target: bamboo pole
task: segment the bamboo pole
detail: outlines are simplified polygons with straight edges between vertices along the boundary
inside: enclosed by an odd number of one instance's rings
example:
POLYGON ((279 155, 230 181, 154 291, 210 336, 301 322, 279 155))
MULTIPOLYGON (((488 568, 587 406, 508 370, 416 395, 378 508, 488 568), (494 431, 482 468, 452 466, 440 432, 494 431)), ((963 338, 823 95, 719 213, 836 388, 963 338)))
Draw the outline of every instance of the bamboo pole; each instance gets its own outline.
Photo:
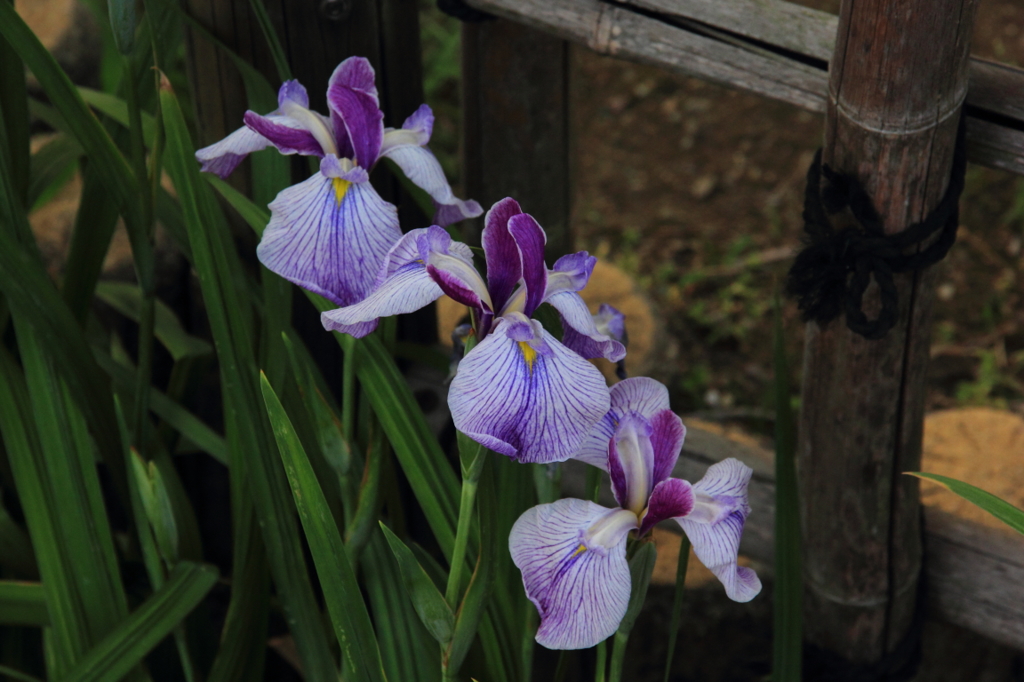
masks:
MULTIPOLYGON (((900 300, 899 322, 883 340, 869 341, 849 331, 840 320, 822 328, 811 322, 807 327, 798 459, 804 546, 806 636, 810 642, 856 664, 876 663, 906 636, 915 612, 922 555, 918 482, 901 473, 919 469, 934 272, 896 276, 900 300)), ((860 178, 891 235, 922 219, 940 199, 948 182, 960 110, 966 94, 968 50, 976 0, 843 0, 838 35, 830 71, 824 154, 827 165, 860 178)), ((872 317, 870 289, 866 309, 872 317)))

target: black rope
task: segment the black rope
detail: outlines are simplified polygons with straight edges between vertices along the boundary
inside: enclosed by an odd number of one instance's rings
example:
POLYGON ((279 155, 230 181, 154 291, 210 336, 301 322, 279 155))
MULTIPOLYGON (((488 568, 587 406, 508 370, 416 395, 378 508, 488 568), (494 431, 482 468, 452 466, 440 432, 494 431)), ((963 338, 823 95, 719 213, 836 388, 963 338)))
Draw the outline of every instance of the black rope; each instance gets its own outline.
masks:
POLYGON ((955 240, 959 219, 959 197, 963 189, 966 165, 965 124, 961 116, 958 130, 950 181, 942 200, 925 219, 896 234, 886 235, 880 218, 864 188, 856 178, 835 171, 822 163, 820 148, 808 170, 803 216, 805 233, 804 248, 797 256, 788 276, 787 293, 797 299, 804 320, 826 324, 845 312, 847 327, 870 340, 880 339, 896 324, 898 317, 898 296, 893 274, 923 269, 943 259, 955 240), (880 289, 881 310, 872 321, 862 310, 863 296, 873 277, 880 289), (858 224, 837 230, 829 217, 848 208, 858 224), (935 235, 939 235, 928 246, 922 245, 935 235))
POLYGON ((488 13, 471 7, 462 0, 436 0, 437 7, 444 13, 461 21, 469 23, 478 23, 497 19, 494 15, 488 13))

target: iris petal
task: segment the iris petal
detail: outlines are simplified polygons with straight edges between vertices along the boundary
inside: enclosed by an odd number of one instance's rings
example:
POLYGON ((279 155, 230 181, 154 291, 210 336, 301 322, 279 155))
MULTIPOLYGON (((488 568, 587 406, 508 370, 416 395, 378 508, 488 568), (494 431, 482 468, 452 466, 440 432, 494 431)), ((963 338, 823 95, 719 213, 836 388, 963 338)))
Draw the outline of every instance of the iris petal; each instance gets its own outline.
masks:
POLYGON ((526 291, 524 314, 531 316, 544 299, 547 281, 547 269, 544 259, 544 250, 546 242, 546 234, 537 221, 529 214, 520 214, 510 217, 508 224, 508 228, 513 237, 520 252, 522 267, 522 276, 526 291))
MULTIPOLYGON (((202 164, 201 171, 214 173, 224 180, 244 160, 247 155, 272 145, 272 142, 262 135, 244 125, 220 141, 197 151, 196 158, 202 164)), ((274 123, 290 127, 301 128, 300 124, 287 118, 281 114, 280 108, 287 103, 294 103, 308 108, 308 98, 305 88, 296 80, 284 81, 279 90, 278 97, 279 109, 265 117, 274 123)))
POLYGON ((671 474, 681 451, 685 439, 686 429, 678 415, 670 410, 661 410, 653 415, 650 419, 651 429, 651 439, 654 463, 654 467, 652 480, 655 485, 667 479, 671 474))
POLYGON ((738 461, 730 458, 711 466, 703 479, 693 486, 696 502, 690 514, 676 518, 691 542, 695 553, 702 563, 718 577, 731 600, 742 602, 750 601, 760 592, 761 584, 755 572, 750 568, 738 566, 737 561, 739 545, 745 521, 751 510, 747 502, 747 486, 753 470, 738 461))
POLYGON ((434 280, 448 296, 458 302, 473 308, 484 310, 492 310, 491 301, 486 285, 473 264, 446 254, 432 252, 428 257, 426 262, 428 272, 434 280))
POLYGON ((376 329, 376 320, 381 317, 412 312, 421 308, 443 295, 443 291, 431 278, 427 271, 425 260, 431 251, 446 254, 465 261, 471 261, 471 252, 466 245, 453 241, 446 231, 438 226, 413 230, 405 235, 389 250, 379 273, 373 290, 365 299, 350 306, 322 313, 321 320, 326 329, 350 334, 358 338, 376 329))
POLYGON ((501 311, 522 278, 522 264, 518 246, 508 228, 509 220, 514 216, 522 213, 519 205, 513 198, 506 198, 492 205, 485 217, 485 226, 481 235, 486 261, 488 286, 497 312, 501 311))
POLYGON ((281 154, 296 154, 322 157, 325 152, 320 142, 305 126, 302 121, 283 115, 262 116, 251 111, 247 111, 243 118, 247 127, 265 138, 277 148, 281 154))
POLYGON ((545 302, 549 303, 559 311, 567 334, 564 338, 566 345, 586 358, 603 357, 613 362, 617 362, 626 356, 626 350, 622 343, 599 331, 587 306, 579 294, 571 291, 563 291, 548 297, 545 302), (568 334, 571 330, 575 334, 568 334))
POLYGON ((437 159, 431 151, 424 146, 405 145, 392 148, 381 154, 392 159, 402 170, 406 177, 429 194, 438 208, 433 217, 435 224, 445 226, 464 219, 480 216, 484 212, 477 201, 458 199, 454 194, 437 159))
POLYGON ((351 306, 321 313, 321 322, 326 330, 346 333, 359 338, 376 329, 376 322, 379 318, 416 311, 442 296, 443 292, 428 274, 424 265, 416 263, 411 263, 401 268, 376 288, 363 300, 351 306), (372 328, 367 329, 367 324, 372 322, 372 328))
POLYGON ((250 153, 264 149, 272 144, 268 139, 247 127, 242 127, 221 140, 196 152, 196 159, 202 164, 201 171, 213 173, 223 179, 229 176, 246 157, 250 153))
POLYGON ((652 430, 650 422, 646 418, 631 412, 622 418, 609 442, 608 451, 608 468, 615 497, 620 505, 638 514, 646 507, 653 488, 654 454, 650 436, 652 430))
POLYGON ((309 102, 307 90, 298 80, 292 79, 283 82, 279 89, 278 96, 278 101, 279 107, 284 105, 285 102, 292 102, 304 108, 309 108, 309 102))
POLYGON ((339 149, 339 156, 347 157, 346 146, 350 146, 356 164, 368 169, 377 161, 383 139, 383 114, 379 107, 374 71, 368 60, 362 57, 350 57, 342 62, 334 71, 329 81, 327 97, 339 149))
POLYGON ((643 519, 639 532, 640 536, 644 534, 658 523, 667 519, 685 516, 690 513, 695 504, 695 495, 689 482, 681 479, 670 478, 657 483, 651 495, 646 514, 643 519))
POLYGON ((306 181, 283 190, 270 205, 271 218, 257 251, 260 261, 273 272, 342 306, 350 305, 364 298, 372 288, 387 252, 401 237, 396 208, 381 199, 368 183, 353 184, 339 178, 329 178, 317 173, 306 181))
POLYGON ((625 536, 614 546, 601 553, 580 543, 585 530, 610 511, 594 503, 575 499, 565 499, 531 508, 517 520, 509 536, 509 547, 513 561, 522 572, 526 594, 539 610, 541 621, 536 637, 537 642, 550 649, 579 649, 593 646, 614 634, 627 610, 631 588, 629 569, 625 554, 625 536))
POLYGON ((456 428, 493 450, 523 462, 546 462, 563 461, 575 455, 586 436, 608 410, 608 390, 600 373, 594 366, 563 346, 537 324, 534 345, 514 338, 509 334, 520 326, 510 321, 510 316, 501 318, 493 333, 484 338, 461 362, 449 393, 449 403, 456 428), (551 352, 546 355, 541 349, 546 348, 551 352))
POLYGON ((634 377, 619 382, 610 389, 610 408, 587 437, 580 450, 572 457, 607 471, 608 467, 608 446, 619 420, 629 412, 635 412, 646 417, 652 417, 657 411, 669 409, 669 397, 667 388, 656 380, 646 377, 634 377))

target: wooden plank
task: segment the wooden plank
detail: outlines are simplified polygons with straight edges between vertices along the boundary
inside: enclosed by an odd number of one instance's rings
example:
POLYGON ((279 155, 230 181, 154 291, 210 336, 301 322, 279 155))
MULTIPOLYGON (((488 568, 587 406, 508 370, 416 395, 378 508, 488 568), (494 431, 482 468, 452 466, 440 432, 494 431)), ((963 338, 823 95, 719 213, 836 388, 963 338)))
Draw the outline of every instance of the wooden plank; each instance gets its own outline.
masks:
MULTIPOLYGON (((479 201, 486 211, 496 201, 511 196, 545 228, 548 238, 546 251, 549 263, 574 249, 569 227, 571 193, 569 179, 569 46, 562 40, 519 24, 501 20, 463 25, 463 174, 467 195, 479 201)), ((473 221, 472 242, 478 242, 483 217, 473 221)))
MULTIPOLYGON (((702 0, 624 0, 626 4, 685 22, 696 22, 694 29, 699 30, 701 25, 759 42, 768 49, 783 50, 820 62, 820 68, 825 69, 834 49, 838 25, 838 16, 781 0, 733 0, 709 3, 702 0)), ((1024 121, 1024 69, 972 56, 970 66, 970 87, 968 93, 968 104, 978 109, 1024 121)))
POLYGON ((707 2, 703 0, 624 0, 624 4, 656 12, 667 17, 693 21, 737 35, 752 39, 827 63, 833 53, 838 22, 836 15, 781 0, 730 0, 726 2, 707 2))
MULTIPOLYGON (((1024 652, 1024 580, 1024 536, 1009 531, 990 528, 931 507, 924 507, 926 585, 929 615, 959 626, 1024 652)), ((683 417, 688 424, 686 444, 672 475, 694 482, 702 477, 709 465, 733 456, 755 469, 748 491, 753 512, 746 521, 740 552, 770 568, 774 559, 775 480, 772 453, 760 448, 736 442, 693 425, 683 417)), ((571 460, 564 465, 563 494, 580 498, 584 493, 586 465, 571 460)), ((600 502, 607 505, 615 504, 607 485, 600 502)), ((664 522, 663 529, 680 533, 678 523, 664 522)))
MULTIPOLYGON (((814 112, 823 112, 827 93, 825 70, 834 40, 837 17, 777 0, 731 0, 722 3, 699 0, 629 0, 629 5, 611 5, 599 0, 466 0, 470 6, 538 28, 586 46, 599 53, 664 67, 673 71, 787 102, 814 112)), ((1024 69, 972 58, 968 105, 969 156, 971 161, 1024 175, 1024 69)))

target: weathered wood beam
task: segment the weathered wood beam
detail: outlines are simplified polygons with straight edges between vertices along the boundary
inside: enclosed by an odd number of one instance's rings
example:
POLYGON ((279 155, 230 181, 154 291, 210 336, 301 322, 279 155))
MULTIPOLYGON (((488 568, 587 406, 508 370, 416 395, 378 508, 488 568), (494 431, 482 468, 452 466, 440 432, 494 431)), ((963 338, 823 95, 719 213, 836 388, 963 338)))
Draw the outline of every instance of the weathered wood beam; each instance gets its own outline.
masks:
MULTIPOLYGON (((1024 580, 1024 537, 1010 531, 987 527, 931 507, 924 507, 924 540, 928 611, 930 617, 958 625, 1008 646, 1024 651, 1024 580)), ((733 441, 689 424, 685 447, 672 475, 694 482, 700 479, 709 466, 730 456, 739 459, 755 470, 748 491, 753 511, 746 523, 740 549, 743 554, 768 567, 772 565, 774 558, 775 481, 772 454, 765 450, 733 441)), ((571 460, 564 465, 563 494, 580 498, 584 493, 586 465, 571 460)), ((607 505, 616 504, 607 485, 600 502, 607 505)), ((667 521, 662 527, 677 533, 681 531, 677 524, 667 521)))
MULTIPOLYGON (((699 0, 628 0, 614 4, 601 0, 466 0, 472 6, 550 32, 604 54, 650 64, 786 102, 811 111, 824 112, 827 95, 827 67, 835 42, 837 16, 778 0, 731 0, 722 3, 699 0)), ((1024 69, 971 58, 968 98, 969 159, 973 162, 1024 174, 1024 69)))

